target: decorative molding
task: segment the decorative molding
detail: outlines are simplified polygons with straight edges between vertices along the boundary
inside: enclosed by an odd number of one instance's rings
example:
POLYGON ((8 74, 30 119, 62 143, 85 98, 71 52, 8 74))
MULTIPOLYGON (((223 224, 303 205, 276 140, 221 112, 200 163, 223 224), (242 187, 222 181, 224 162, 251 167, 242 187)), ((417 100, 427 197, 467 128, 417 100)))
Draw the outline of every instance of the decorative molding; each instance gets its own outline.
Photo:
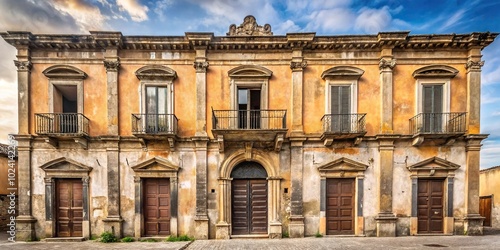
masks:
POLYGON ((293 62, 293 60, 290 64, 290 67, 293 71, 302 70, 306 68, 308 64, 307 61, 303 60, 305 61, 297 62, 293 62))
POLYGON ((271 77, 273 72, 270 70, 264 67, 256 65, 243 65, 232 69, 228 71, 228 76, 232 78, 256 78, 260 77, 269 78, 271 77))
POLYGON ((194 69, 195 67, 196 73, 206 73, 207 70, 209 66, 209 63, 205 61, 203 62, 194 62, 193 65, 194 69))
POLYGON ((457 75, 459 71, 456 69, 452 67, 445 65, 429 65, 431 66, 426 66, 418 69, 414 71, 413 76, 415 78, 453 78, 457 75))
POLYGON ((379 69, 381 70, 385 70, 389 69, 392 70, 396 65, 396 59, 392 59, 388 60, 382 58, 379 62, 379 69))
POLYGON ((349 66, 337 66, 326 70, 321 75, 322 79, 350 79, 357 80, 364 74, 364 70, 355 67, 349 66))
POLYGON ((134 166, 131 167, 133 171, 138 172, 178 172, 180 168, 179 166, 162 157, 157 156, 144 161, 139 163, 134 166))
POLYGON ((30 71, 32 69, 32 65, 31 61, 22 61, 14 60, 14 63, 16 67, 17 67, 19 71, 30 71))
POLYGON ((469 59, 465 65, 465 68, 468 70, 481 70, 484 64, 484 61, 475 61, 471 59, 469 59))
POLYGON ((328 163, 322 165, 317 168, 319 172, 347 172, 352 172, 365 171, 368 167, 368 165, 359 162, 343 157, 328 163))
POLYGON ((453 170, 453 171, 461 167, 459 165, 451 162, 441 158, 437 157, 432 157, 430 158, 425 160, 409 166, 406 168, 410 171, 418 171, 422 170, 426 171, 437 170, 453 170))
POLYGON ((143 67, 142 67, 135 72, 135 74, 139 80, 172 80, 176 78, 177 76, 176 71, 166 66, 156 65, 148 65, 143 67))
POLYGON ((48 78, 52 78, 71 79, 85 79, 88 75, 83 71, 73 66, 67 65, 54 65, 45 69, 42 73, 48 78))
POLYGON ((227 32, 228 37, 229 36, 270 36, 274 34, 271 31, 271 27, 268 23, 263 26, 258 25, 254 16, 250 15, 249 15, 244 18, 244 19, 243 23, 238 26, 234 25, 236 24, 231 24, 229 27, 229 32, 227 32))
POLYGON ((120 61, 118 60, 104 60, 103 62, 107 72, 110 71, 118 71, 118 70, 120 66, 120 61))
POLYGON ((85 173, 87 176, 89 172, 91 172, 93 168, 82 164, 73 160, 69 159, 65 157, 62 157, 55 159, 48 162, 39 167, 47 173, 49 173, 53 172, 62 174, 65 173, 85 173))

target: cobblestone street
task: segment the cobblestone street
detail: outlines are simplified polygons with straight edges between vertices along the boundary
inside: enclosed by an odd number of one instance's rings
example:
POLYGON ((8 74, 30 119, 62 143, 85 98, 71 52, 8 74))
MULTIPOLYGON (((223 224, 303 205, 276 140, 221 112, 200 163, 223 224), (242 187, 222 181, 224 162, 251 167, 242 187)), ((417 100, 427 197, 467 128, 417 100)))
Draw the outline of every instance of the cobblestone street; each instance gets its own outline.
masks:
POLYGON ((32 250, 45 249, 55 250, 64 249, 80 250, 87 249, 185 249, 201 249, 205 250, 218 249, 228 249, 232 250, 245 249, 305 250, 309 249, 313 250, 324 249, 379 249, 383 250, 392 249, 500 249, 500 235, 498 231, 494 231, 482 236, 427 236, 386 238, 360 237, 330 237, 318 238, 310 237, 299 239, 283 239, 279 240, 259 239, 206 240, 197 240, 193 242, 144 242, 122 243, 110 243, 106 244, 93 241, 87 241, 74 243, 62 242, 55 243, 41 242, 18 242, 14 243, 8 242, 3 234, 0 241, 0 249, 28 249, 32 250))

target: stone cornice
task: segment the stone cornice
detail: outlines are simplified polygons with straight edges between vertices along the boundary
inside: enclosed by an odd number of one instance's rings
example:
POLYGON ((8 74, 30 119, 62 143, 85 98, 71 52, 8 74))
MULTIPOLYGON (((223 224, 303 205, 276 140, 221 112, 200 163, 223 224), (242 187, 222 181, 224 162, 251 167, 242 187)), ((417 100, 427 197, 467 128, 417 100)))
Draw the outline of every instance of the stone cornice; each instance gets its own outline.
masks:
POLYGON ((50 50, 92 49, 115 48, 130 50, 193 50, 197 46, 204 46, 209 50, 291 50, 295 49, 329 51, 364 50, 377 50, 388 47, 398 50, 409 49, 413 50, 428 49, 455 49, 484 48, 494 41, 499 33, 474 33, 458 35, 454 34, 430 35, 411 35, 407 32, 382 32, 376 35, 353 35, 317 36, 313 33, 289 33, 285 36, 213 36, 213 33, 203 32, 188 32, 183 36, 124 36, 119 32, 102 32, 92 31, 90 35, 35 35, 29 32, 20 32, 10 31, 0 33, 4 40, 16 48, 29 47, 33 49, 50 50))

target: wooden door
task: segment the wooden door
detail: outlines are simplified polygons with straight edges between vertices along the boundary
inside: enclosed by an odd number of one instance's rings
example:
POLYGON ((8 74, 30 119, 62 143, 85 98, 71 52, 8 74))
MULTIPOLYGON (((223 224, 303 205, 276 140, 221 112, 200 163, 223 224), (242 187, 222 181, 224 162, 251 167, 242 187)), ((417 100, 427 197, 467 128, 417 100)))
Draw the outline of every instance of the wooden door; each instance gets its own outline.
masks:
POLYGON ((326 198, 326 221, 327 227, 326 231, 328 235, 349 234, 354 234, 354 210, 355 184, 355 179, 327 179, 326 198))
POLYGON ((492 196, 483 196, 485 197, 480 197, 480 210, 479 212, 482 217, 486 217, 485 218, 483 222, 483 226, 486 226, 491 227, 491 218, 492 200, 492 196))
POLYGON ((83 208, 83 182, 79 179, 58 179, 56 183, 56 235, 59 237, 82 237, 83 208))
POLYGON ((444 201, 443 194, 444 180, 432 180, 418 179, 418 202, 417 206, 418 212, 417 214, 418 218, 418 233, 443 233, 443 199, 444 201))
POLYGON ((145 227, 144 234, 146 236, 170 235, 170 225, 171 213, 170 200, 170 184, 169 179, 164 179, 156 178, 154 179, 145 179, 143 183, 144 189, 144 223, 145 227))
POLYGON ((234 179, 232 182, 232 234, 236 235, 251 234, 267 234, 267 209, 268 211, 267 202, 267 180, 263 179, 234 179))

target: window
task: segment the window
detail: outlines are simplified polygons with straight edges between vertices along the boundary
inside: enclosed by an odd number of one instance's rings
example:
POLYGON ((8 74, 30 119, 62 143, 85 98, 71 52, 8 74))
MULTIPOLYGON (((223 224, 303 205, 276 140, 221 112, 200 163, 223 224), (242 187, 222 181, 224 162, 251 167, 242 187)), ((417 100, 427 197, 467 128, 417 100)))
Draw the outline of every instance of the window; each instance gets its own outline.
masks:
POLYGON ((423 85, 422 95, 423 95, 422 99, 423 123, 424 121, 423 127, 424 131, 433 132, 440 132, 442 129, 443 99, 443 85, 433 84, 423 85))
POLYGON ((143 67, 136 71, 136 76, 140 79, 141 85, 140 93, 141 97, 141 101, 140 106, 141 114, 133 114, 132 118, 133 124, 133 133, 139 133, 153 134, 162 133, 176 133, 177 119, 174 114, 174 88, 173 81, 176 77, 176 72, 173 70, 165 66, 155 65, 149 65, 143 67))
POLYGON ((342 133, 349 133, 358 131, 360 128, 360 121, 361 117, 357 115, 357 92, 358 80, 364 72, 363 70, 357 68, 346 66, 338 66, 327 70, 322 74, 322 78, 326 80, 325 95, 325 115, 323 118, 323 124, 325 132, 342 133))
POLYGON ((247 128, 254 129, 260 129, 261 105, 261 90, 257 88, 238 88, 238 115, 239 119, 238 128, 243 129, 247 128))

